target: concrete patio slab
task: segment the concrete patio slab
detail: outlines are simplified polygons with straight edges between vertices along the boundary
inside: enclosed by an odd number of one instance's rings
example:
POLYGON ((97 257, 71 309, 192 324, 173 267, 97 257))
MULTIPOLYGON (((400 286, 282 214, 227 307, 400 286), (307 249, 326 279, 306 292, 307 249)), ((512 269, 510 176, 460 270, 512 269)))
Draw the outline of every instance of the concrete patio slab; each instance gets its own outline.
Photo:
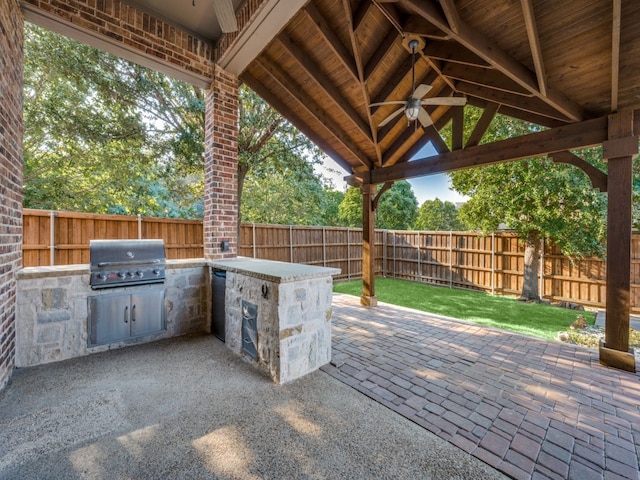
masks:
POLYGON ((636 374, 604 367, 599 364, 597 351, 578 346, 528 337, 386 304, 373 308, 361 307, 357 297, 334 294, 333 364, 323 368, 327 373, 515 479, 639 479, 640 411, 640 377, 636 374))
POLYGON ((320 371, 280 387, 236 356, 212 335, 175 338, 16 371, 8 387, 0 395, 0 479, 439 479, 499 479, 505 477, 465 452, 320 371))

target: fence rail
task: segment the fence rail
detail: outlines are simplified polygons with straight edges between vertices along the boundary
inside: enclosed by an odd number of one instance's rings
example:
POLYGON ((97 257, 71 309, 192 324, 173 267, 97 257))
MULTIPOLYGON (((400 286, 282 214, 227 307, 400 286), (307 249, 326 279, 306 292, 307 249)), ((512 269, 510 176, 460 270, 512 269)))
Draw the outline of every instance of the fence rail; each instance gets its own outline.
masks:
MULTIPOLYGON (((516 235, 506 232, 484 237, 474 232, 429 232, 377 230, 375 240, 375 271, 377 275, 502 294, 518 294, 522 288, 524 264, 524 247, 516 235)), ((89 240, 94 239, 109 239, 160 238, 164 239, 168 259, 199 258, 203 257, 203 229, 201 221, 192 220, 89 214, 26 209, 23 213, 23 266, 65 265, 89 262, 89 240)), ((251 257, 339 268, 342 272, 336 279, 347 280, 362 278, 362 230, 358 228, 241 224, 239 255, 251 257)), ((544 298, 554 301, 567 301, 594 307, 604 307, 606 299, 606 264, 602 259, 592 258, 573 263, 549 242, 545 242, 542 256, 539 281, 540 291, 544 298)), ((631 304, 633 312, 640 312, 640 235, 634 234, 632 241, 631 288, 631 304)))

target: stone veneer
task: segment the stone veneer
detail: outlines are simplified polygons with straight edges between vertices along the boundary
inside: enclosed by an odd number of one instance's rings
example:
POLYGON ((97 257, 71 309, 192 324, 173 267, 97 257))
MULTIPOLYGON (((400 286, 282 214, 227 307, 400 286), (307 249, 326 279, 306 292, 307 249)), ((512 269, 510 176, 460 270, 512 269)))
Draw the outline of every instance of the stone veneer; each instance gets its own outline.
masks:
POLYGON ((274 382, 283 384, 301 377, 329 363, 331 357, 332 275, 340 273, 339 269, 310 266, 304 265, 252 259, 240 257, 232 260, 211 262, 213 267, 227 271, 225 299, 226 315, 225 336, 227 345, 231 350, 253 362, 243 351, 242 326, 242 300, 257 305, 257 367, 271 377, 274 382))
POLYGON ((1 0, 0 5, 0 391, 4 388, 10 377, 15 364, 16 308, 15 304, 17 287, 15 276, 22 263, 22 183, 23 179, 22 162, 22 136, 23 132, 22 113, 23 35, 23 17, 17 0, 1 0))
POLYGON ((26 268, 18 272, 16 363, 16 367, 25 367, 63 360, 137 343, 142 343, 184 334, 209 331, 210 291, 209 270, 203 260, 167 261, 165 289, 166 331, 156 334, 117 343, 92 347, 87 347, 88 323, 88 297, 118 293, 130 293, 158 287, 158 285, 146 285, 112 289, 92 290, 89 284, 89 265, 26 268))

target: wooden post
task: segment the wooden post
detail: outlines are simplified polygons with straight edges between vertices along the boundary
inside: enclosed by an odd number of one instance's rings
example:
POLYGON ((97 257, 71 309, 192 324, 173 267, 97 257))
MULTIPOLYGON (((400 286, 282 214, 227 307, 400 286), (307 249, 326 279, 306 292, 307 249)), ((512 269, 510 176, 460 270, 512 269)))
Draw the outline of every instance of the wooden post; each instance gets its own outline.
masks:
POLYGON ((603 157, 608 160, 607 278, 605 342, 600 347, 599 352, 600 364, 635 372, 635 358, 633 352, 629 350, 630 280, 632 217, 631 209, 632 191, 632 158, 638 151, 638 138, 633 135, 633 111, 626 111, 609 115, 609 140, 603 143, 603 157))
POLYGON ((377 190, 375 185, 367 184, 362 186, 363 210, 363 290, 361 298, 361 304, 367 306, 377 306, 377 301, 375 294, 375 265, 374 261, 375 257, 375 221, 373 203, 377 190))

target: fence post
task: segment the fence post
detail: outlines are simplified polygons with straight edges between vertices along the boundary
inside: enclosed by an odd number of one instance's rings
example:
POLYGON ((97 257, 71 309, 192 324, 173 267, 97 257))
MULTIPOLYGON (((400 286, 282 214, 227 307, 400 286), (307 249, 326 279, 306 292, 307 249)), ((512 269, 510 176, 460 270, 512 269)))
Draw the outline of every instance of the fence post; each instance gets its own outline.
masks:
POLYGON ((417 234, 417 244, 418 242, 417 249, 418 269, 418 281, 422 283, 422 278, 421 257, 421 235, 419 231, 417 234))
POLYGON ((541 254, 539 268, 539 295, 542 300, 544 297, 544 262, 545 254, 544 256, 545 250, 545 239, 543 236, 541 243, 541 254))
POLYGON ((348 281, 351 281, 351 275, 350 262, 351 258, 350 251, 350 229, 351 228, 347 227, 347 269, 348 281))
POLYGON ((293 263, 294 259, 293 246, 293 230, 292 225, 289 225, 289 230, 290 250, 290 263, 293 263))
POLYGON ((453 250, 452 243, 453 235, 451 230, 450 229, 449 240, 449 253, 450 275, 449 284, 450 288, 452 288, 453 280, 453 250))
POLYGON ((323 243, 323 265, 325 268, 327 263, 326 258, 326 227, 324 226, 322 227, 323 243))
POLYGON ((137 214, 137 218, 138 234, 138 239, 142 239, 142 219, 141 214, 137 214))
POLYGON ((388 268, 387 263, 387 245, 388 241, 387 236, 388 231, 384 229, 383 238, 383 277, 387 278, 387 272, 388 268))
POLYGON ((257 258, 256 236, 256 228, 255 223, 252 223, 252 242, 253 258, 257 258))
POLYGON ((53 266, 55 265, 55 211, 51 210, 50 213, 50 265, 53 266))
POLYGON ((393 233, 393 250, 392 248, 393 256, 393 279, 397 278, 396 275, 396 238, 397 236, 395 230, 393 233))
POLYGON ((491 250, 491 294, 494 295, 495 293, 495 232, 492 232, 491 239, 492 237, 491 250))

